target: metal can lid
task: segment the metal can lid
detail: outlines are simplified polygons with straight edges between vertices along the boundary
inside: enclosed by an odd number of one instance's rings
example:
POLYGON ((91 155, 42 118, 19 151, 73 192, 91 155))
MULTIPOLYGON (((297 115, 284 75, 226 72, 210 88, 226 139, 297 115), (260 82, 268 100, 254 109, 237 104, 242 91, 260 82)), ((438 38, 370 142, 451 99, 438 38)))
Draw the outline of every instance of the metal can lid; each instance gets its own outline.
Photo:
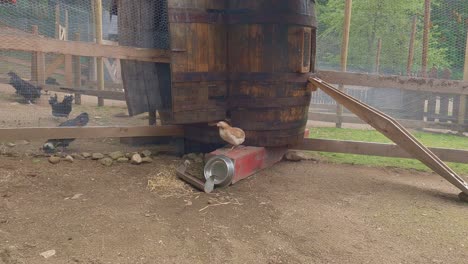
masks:
POLYGON ((214 184, 219 187, 224 187, 229 185, 232 181, 234 174, 235 167, 234 166, 234 162, 229 158, 223 155, 218 155, 209 159, 204 168, 204 175, 207 180, 214 175, 214 184))

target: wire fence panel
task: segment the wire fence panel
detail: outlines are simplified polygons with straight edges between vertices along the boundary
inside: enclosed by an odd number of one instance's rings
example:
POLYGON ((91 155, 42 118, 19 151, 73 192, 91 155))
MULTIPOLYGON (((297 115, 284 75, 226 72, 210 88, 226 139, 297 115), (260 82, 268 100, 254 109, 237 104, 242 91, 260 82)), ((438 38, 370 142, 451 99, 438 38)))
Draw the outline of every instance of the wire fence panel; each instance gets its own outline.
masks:
MULTIPOLYGON (((465 54, 467 50, 468 6, 464 0, 410 0, 381 1, 377 0, 353 0, 352 5, 352 13, 350 30, 348 63, 347 67, 349 72, 431 78, 468 81, 468 76, 464 76, 465 64, 465 54)), ((374 89, 362 87, 348 87, 347 91, 367 89, 365 102, 370 104, 397 118, 452 124, 468 124, 468 110, 459 95, 441 92, 421 92, 390 89, 374 89)), ((317 0, 319 26, 317 60, 319 69, 340 71, 341 67, 341 47, 345 9, 345 0, 317 0)), ((332 99, 320 100, 332 105, 332 99)))

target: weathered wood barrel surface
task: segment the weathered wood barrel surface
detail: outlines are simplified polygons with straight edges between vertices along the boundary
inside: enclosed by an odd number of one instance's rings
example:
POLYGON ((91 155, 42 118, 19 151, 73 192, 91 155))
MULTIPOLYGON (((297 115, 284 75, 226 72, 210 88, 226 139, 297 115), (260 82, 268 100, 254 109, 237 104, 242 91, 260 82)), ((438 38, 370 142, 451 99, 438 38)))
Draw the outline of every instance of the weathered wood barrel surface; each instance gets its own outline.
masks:
POLYGON ((316 28, 315 5, 314 0, 252 0, 248 1, 238 0, 230 0, 228 8, 228 50, 229 88, 229 115, 234 126, 242 128, 246 133, 246 145, 275 147, 295 145, 303 139, 308 116, 311 94, 306 88, 308 73, 314 71, 315 57, 315 36, 316 28))
POLYGON ((171 64, 172 76, 172 119, 169 123, 176 124, 184 124, 201 123, 224 119, 226 115, 227 93, 227 31, 222 14, 215 10, 222 10, 226 7, 224 1, 216 0, 169 0, 169 16, 171 39, 172 60, 171 64))

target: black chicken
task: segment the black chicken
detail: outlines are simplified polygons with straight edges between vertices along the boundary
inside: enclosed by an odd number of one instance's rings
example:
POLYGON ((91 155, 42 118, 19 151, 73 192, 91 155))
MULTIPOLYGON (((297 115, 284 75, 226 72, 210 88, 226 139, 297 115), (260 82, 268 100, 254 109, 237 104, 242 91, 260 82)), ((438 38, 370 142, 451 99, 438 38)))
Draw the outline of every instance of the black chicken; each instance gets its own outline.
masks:
POLYGON ((74 99, 73 95, 66 95, 60 104, 58 101, 57 93, 54 96, 50 97, 49 102, 52 108, 52 115, 56 117, 68 117, 72 110, 72 104, 74 99))
POLYGON ((31 104, 37 99, 41 97, 41 92, 42 88, 41 87, 37 87, 26 81, 20 78, 17 74, 13 72, 9 72, 8 74, 10 77, 10 83, 14 88, 16 90, 16 94, 20 95, 20 96, 24 97, 27 103, 31 104))
MULTIPOLYGON (((61 147, 63 152, 64 148, 68 147, 70 143, 74 141, 76 139, 49 139, 42 147, 43 151, 47 153, 51 153, 55 152, 58 147, 61 147)), ((82 127, 87 125, 89 121, 89 115, 86 113, 82 113, 74 119, 69 120, 60 124, 59 127, 82 127)))

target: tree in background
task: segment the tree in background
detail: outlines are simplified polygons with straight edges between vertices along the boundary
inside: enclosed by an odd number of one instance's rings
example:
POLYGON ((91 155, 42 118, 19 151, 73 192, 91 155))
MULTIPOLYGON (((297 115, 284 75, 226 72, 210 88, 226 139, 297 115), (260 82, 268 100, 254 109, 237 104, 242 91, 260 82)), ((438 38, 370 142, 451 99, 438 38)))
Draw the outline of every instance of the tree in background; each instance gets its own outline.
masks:
POLYGON ((437 41, 435 41, 434 46, 440 49, 445 49, 447 58, 451 63, 453 75, 453 77, 457 79, 462 79, 463 77, 464 57, 466 44, 468 25, 468 2, 465 0, 441 0, 436 2, 433 6, 432 16, 433 24, 437 25, 438 35, 437 41))
MULTIPOLYGON (((353 0, 348 68, 352 71, 372 72, 375 66, 375 60, 378 38, 382 39, 381 69, 383 73, 392 74, 406 73, 407 60, 412 20, 415 14, 418 19, 418 32, 415 43, 416 53, 414 64, 414 71, 418 71, 421 66, 422 40, 424 5, 424 1, 418 0, 353 0)), ((344 0, 317 0, 317 7, 319 24, 318 49, 318 60, 320 68, 328 68, 339 69, 340 52, 344 12, 344 0)), ((451 67, 455 63, 449 55, 454 52, 454 47, 443 45, 440 41, 444 34, 442 29, 451 30, 445 27, 444 21, 439 22, 443 15, 437 16, 432 25, 429 46, 429 66, 435 65, 439 68, 451 67)), ((444 8, 443 2, 463 2, 467 0, 434 0, 433 13, 437 12, 438 8, 444 8)), ((466 3, 464 9, 467 10, 466 3)))

